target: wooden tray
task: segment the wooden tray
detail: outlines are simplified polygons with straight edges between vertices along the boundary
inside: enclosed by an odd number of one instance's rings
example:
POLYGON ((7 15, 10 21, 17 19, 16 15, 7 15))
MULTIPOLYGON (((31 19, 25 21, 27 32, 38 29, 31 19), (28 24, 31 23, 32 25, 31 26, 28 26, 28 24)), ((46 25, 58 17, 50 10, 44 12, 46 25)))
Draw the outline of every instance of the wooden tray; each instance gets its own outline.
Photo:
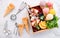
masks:
MULTIPOLYGON (((38 7, 41 7, 38 5, 36 6, 31 7, 28 9, 34 8, 39 9, 40 12, 42 12, 42 9, 38 7)), ((47 30, 49 29, 43 29, 45 30, 41 30, 34 32, 33 33, 33 34, 46 31, 47 30)), ((30 20, 30 15, 28 10, 29 18, 29 22, 30 20)), ((32 28, 31 21, 30 23, 30 24, 32 28)), ((33 28, 32 29, 33 31, 33 28)))

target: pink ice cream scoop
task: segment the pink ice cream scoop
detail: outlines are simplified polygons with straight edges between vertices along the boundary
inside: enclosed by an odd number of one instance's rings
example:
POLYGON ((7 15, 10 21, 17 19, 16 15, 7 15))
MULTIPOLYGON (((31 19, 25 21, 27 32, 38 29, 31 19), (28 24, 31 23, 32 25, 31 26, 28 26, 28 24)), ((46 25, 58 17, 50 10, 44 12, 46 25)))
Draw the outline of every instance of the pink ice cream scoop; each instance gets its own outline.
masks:
POLYGON ((40 1, 40 6, 45 6, 46 5, 45 1, 40 1))
POLYGON ((44 8, 43 11, 44 16, 46 16, 48 14, 49 10, 49 8, 44 8))
POLYGON ((46 3, 46 4, 49 8, 52 7, 53 7, 53 3, 49 2, 46 3))
POLYGON ((46 5, 45 1, 40 1, 40 7, 44 8, 46 5))

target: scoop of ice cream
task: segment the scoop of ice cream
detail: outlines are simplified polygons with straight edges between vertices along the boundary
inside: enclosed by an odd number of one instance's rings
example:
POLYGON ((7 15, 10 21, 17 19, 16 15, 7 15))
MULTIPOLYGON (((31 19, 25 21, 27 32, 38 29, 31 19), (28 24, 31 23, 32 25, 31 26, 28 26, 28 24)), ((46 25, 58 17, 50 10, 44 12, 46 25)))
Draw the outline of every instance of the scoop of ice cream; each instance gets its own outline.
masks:
POLYGON ((54 9, 50 9, 49 12, 50 14, 55 15, 56 14, 54 9))
POLYGON ((52 20, 53 19, 53 15, 52 14, 48 14, 46 17, 46 20, 52 20))
POLYGON ((40 1, 40 6, 45 6, 46 5, 45 1, 40 1))
POLYGON ((49 10, 49 8, 44 8, 43 11, 44 16, 46 16, 48 14, 49 10))
POLYGON ((40 1, 40 7, 43 8, 47 5, 46 4, 45 1, 40 1))
POLYGON ((49 2, 46 3, 46 4, 49 8, 53 7, 53 3, 49 2))

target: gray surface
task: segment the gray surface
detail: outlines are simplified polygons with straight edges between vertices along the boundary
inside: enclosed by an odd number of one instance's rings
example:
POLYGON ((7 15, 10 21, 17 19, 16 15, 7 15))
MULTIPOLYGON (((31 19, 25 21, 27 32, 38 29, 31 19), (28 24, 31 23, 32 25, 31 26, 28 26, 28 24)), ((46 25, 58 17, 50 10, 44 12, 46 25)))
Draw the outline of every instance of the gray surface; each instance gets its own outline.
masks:
MULTIPOLYGON (((8 29, 11 30, 11 32, 13 34, 9 35, 9 37, 8 38, 20 38, 21 36, 17 36, 13 33, 14 32, 14 28, 15 28, 15 22, 17 22, 17 23, 22 23, 22 20, 21 19, 22 19, 22 17, 26 17, 26 16, 29 16, 27 15, 27 10, 25 9, 20 14, 17 15, 18 18, 17 19, 16 21, 12 21, 10 19, 11 14, 16 14, 17 11, 18 11, 19 6, 21 4, 22 1, 24 1, 27 2, 29 5, 34 6, 34 5, 37 5, 40 2, 40 0, 36 1, 35 0, 0 0, 0 38, 7 38, 6 35, 4 35, 4 33, 3 33, 4 24, 5 24, 6 20, 8 21, 8 29), (3 15, 6 8, 8 6, 9 3, 13 3, 15 5, 15 9, 8 15, 4 19, 3 15)), ((31 34, 29 35, 26 33, 26 30, 24 28, 23 35, 22 35, 22 38, 59 38, 60 37, 60 35, 55 35, 55 33, 58 33, 58 34, 60 33, 60 28, 58 28, 58 30, 56 31, 56 29, 52 29, 52 30, 47 30, 48 31, 42 32, 42 33, 38 33, 38 34, 32 34, 32 31, 31 34), (57 32, 58 31, 58 32, 57 32)), ((59 3, 60 1, 59 0, 49 0, 54 3, 54 8, 56 11, 58 16, 60 17, 59 13, 60 14, 59 11, 60 11, 60 3, 59 3)), ((60 23, 58 22, 60 26, 60 23)), ((48 1, 48 0, 45 0, 48 1)))

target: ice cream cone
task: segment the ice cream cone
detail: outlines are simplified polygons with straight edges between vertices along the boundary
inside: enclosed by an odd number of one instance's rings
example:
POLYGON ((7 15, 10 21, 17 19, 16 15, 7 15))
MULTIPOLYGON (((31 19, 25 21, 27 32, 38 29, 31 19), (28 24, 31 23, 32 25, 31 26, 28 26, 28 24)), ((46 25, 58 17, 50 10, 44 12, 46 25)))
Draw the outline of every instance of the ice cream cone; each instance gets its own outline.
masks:
POLYGON ((22 35, 24 27, 24 24, 18 24, 18 27, 20 34, 21 37, 22 35))
POLYGON ((28 22, 28 18, 26 17, 24 18, 22 18, 22 20, 24 24, 26 30, 29 35, 29 29, 28 22))
POLYGON ((12 3, 10 3, 6 10, 4 14, 4 17, 8 15, 15 7, 12 3))

